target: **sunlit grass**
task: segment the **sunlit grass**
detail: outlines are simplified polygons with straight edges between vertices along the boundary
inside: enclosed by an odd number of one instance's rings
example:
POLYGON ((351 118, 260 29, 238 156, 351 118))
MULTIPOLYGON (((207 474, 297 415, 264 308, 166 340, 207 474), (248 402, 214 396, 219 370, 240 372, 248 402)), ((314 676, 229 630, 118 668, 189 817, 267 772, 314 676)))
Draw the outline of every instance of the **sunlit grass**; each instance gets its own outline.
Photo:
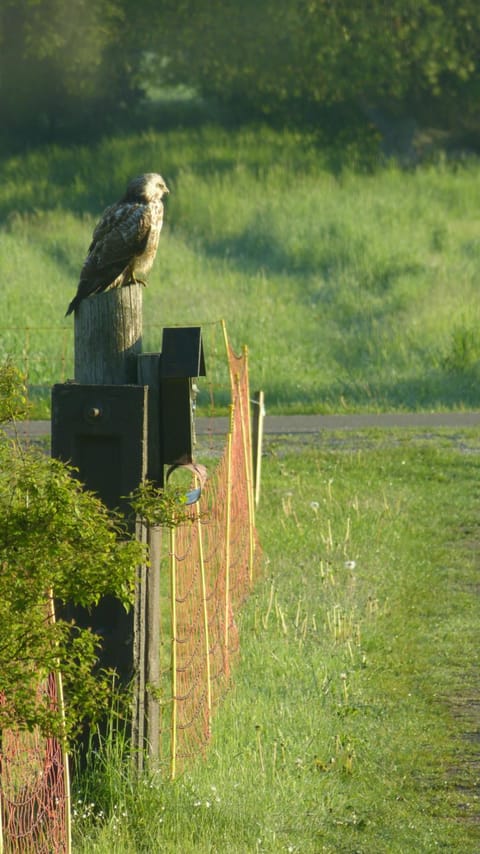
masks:
POLYGON ((127 757, 117 757, 121 773, 98 762, 93 778, 82 782, 87 793, 95 788, 94 809, 103 814, 94 822, 88 817, 75 823, 76 852, 152 852, 301 852, 305 854, 362 851, 398 854, 444 850, 464 854, 476 852, 474 747, 463 738, 465 723, 451 713, 457 697, 474 697, 478 598, 474 588, 479 488, 478 437, 473 433, 429 435, 405 432, 381 434, 323 436, 322 447, 296 453, 281 441, 270 443, 264 465, 263 496, 258 522, 266 560, 265 571, 240 617, 241 657, 232 689, 216 712, 209 754, 171 784, 161 773, 133 782, 127 757))
MULTIPOLYGON (((441 161, 408 171, 390 163, 366 169, 351 155, 343 159, 318 146, 314 135, 256 128, 230 131, 209 127, 160 133, 148 132, 104 141, 93 148, 46 148, 0 163, 0 277, 0 337, 5 341, 7 326, 59 327, 51 336, 53 353, 31 383, 49 386, 63 375, 54 344, 65 328, 72 339, 72 319, 64 320, 64 311, 77 286, 77 278, 96 219, 106 205, 120 196, 130 175, 153 168, 162 172, 171 188, 158 257, 144 299, 145 322, 154 326, 207 323, 224 318, 236 347, 250 346, 252 386, 264 388, 269 411, 311 412, 469 408, 478 406, 480 336, 477 282, 480 241, 477 214, 480 202, 477 160, 451 165, 441 161), (468 353, 458 345, 465 334, 469 340, 468 353)), ((67 372, 73 373, 70 344, 64 357, 67 372)), ((21 334, 11 354, 22 360, 21 334)), ((149 348, 160 349, 160 339, 148 334, 149 348)), ((37 347, 35 329, 29 333, 33 352, 37 347)))

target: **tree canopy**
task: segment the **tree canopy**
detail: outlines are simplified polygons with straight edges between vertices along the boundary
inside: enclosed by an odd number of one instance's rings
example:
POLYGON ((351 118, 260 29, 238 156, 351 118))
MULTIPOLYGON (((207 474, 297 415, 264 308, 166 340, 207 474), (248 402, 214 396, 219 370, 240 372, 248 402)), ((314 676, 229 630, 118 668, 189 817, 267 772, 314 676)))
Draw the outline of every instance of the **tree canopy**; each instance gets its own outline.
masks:
POLYGON ((87 136, 93 134, 96 124, 104 125, 109 115, 115 115, 134 103, 139 96, 136 74, 138 68, 140 31, 133 27, 130 39, 127 4, 120 0, 72 0, 68 3, 58 0, 3 0, 0 12, 0 107, 4 126, 14 133, 27 132, 37 137, 56 138, 71 127, 87 136))
POLYGON ((0 16, 0 107, 5 124, 12 130, 28 129, 58 135, 64 127, 74 126, 88 136, 139 105, 154 87, 183 83, 202 94, 236 106, 237 111, 296 118, 302 111, 348 104, 367 111, 375 107, 393 112, 427 117, 439 124, 477 128, 477 103, 480 90, 480 7, 475 0, 397 0, 385 4, 382 0, 244 0, 146 0, 141 5, 127 0, 26 0, 3 0, 0 16))
POLYGON ((249 0, 241 4, 228 0, 184 0, 176 5, 177 19, 169 34, 170 65, 166 65, 172 80, 180 79, 227 100, 236 98, 267 113, 298 102, 321 106, 348 103, 414 112, 427 108, 446 122, 456 98, 461 100, 464 121, 466 104, 473 115, 479 83, 480 8, 474 0, 404 0, 385 3, 380 0, 249 0))

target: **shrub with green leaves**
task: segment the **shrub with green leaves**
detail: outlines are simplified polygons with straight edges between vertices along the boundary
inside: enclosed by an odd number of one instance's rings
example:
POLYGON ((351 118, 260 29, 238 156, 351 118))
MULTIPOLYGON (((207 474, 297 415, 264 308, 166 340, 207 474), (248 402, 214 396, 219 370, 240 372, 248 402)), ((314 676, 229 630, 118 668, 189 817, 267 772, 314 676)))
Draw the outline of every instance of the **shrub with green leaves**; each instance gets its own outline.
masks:
POLYGON ((11 420, 15 417, 24 417, 27 410, 27 402, 28 390, 20 372, 11 361, 7 361, 2 367, 0 371, 0 423, 11 420))
MULTIPOLYGON (((0 668, 1 678, 0 728, 14 726, 32 728, 38 725, 44 734, 59 733, 63 725, 58 712, 38 689, 49 673, 61 670, 67 697, 66 734, 74 735, 82 721, 97 719, 108 703, 112 680, 108 672, 94 672, 98 656, 99 638, 88 629, 83 629, 63 619, 53 620, 51 614, 52 596, 59 602, 91 607, 107 594, 115 596, 128 608, 133 604, 135 568, 144 558, 142 546, 126 533, 121 517, 113 515, 94 494, 84 491, 67 466, 31 448, 26 449, 0 432, 0 668)), ((2 413, 14 414, 16 398, 22 399, 21 382, 16 382, 11 370, 0 370, 0 387, 2 391, 2 413)))

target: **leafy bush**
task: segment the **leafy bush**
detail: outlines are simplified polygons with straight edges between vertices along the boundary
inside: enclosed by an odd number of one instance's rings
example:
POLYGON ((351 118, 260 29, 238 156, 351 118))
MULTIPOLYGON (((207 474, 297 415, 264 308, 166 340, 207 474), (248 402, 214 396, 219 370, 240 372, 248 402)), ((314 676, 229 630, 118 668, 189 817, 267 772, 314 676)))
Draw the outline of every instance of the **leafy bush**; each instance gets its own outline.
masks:
POLYGON ((0 424, 11 420, 15 417, 24 417, 26 413, 28 391, 20 373, 16 367, 9 361, 5 363, 0 371, 0 424))
MULTIPOLYGON (((52 620, 53 595, 59 602, 91 607, 104 595, 111 594, 120 599, 127 609, 133 604, 135 568, 144 558, 142 546, 126 534, 121 518, 110 513, 96 496, 83 490, 67 466, 30 448, 24 448, 0 432, 0 662, 2 701, 0 705, 0 727, 18 726, 30 728, 38 725, 44 734, 60 733, 63 726, 58 712, 38 689, 49 673, 61 670, 67 695, 66 728, 68 737, 74 735, 81 722, 98 718, 107 704, 112 683, 111 673, 94 673, 100 640, 88 629, 82 629, 63 619, 52 620)), ((11 367, 0 369, 1 411, 10 418, 15 414, 15 401, 23 401, 22 383, 11 367)))

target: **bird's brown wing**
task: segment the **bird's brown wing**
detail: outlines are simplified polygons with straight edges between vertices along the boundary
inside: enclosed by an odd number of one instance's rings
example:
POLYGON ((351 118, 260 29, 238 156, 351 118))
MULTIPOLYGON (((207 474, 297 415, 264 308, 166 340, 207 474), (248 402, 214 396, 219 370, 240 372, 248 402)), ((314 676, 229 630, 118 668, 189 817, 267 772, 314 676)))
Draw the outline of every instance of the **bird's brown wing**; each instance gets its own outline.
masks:
POLYGON ((123 270, 127 267, 134 257, 142 252, 148 239, 152 221, 151 213, 148 205, 135 203, 115 205, 108 208, 95 228, 88 254, 81 271, 80 282, 85 282, 90 286, 85 295, 106 289, 123 270))
POLYGON ((126 270, 136 255, 142 253, 148 240, 152 222, 152 214, 148 205, 123 203, 114 205, 107 208, 94 230, 88 254, 82 267, 77 293, 67 309, 67 316, 76 309, 81 301, 90 295, 104 291, 126 270))

